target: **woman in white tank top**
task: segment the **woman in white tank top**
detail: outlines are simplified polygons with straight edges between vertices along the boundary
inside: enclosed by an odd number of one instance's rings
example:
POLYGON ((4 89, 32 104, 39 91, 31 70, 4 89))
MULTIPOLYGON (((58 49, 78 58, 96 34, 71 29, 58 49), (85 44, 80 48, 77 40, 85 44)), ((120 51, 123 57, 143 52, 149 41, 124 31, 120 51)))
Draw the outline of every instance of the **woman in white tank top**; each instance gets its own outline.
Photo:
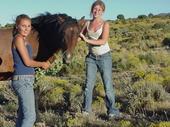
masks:
POLYGON ((93 89, 95 85, 97 71, 99 71, 101 75, 105 90, 106 94, 105 101, 106 99, 106 106, 108 110, 107 112, 110 117, 120 117, 120 113, 118 109, 116 109, 115 104, 115 96, 113 87, 112 74, 112 58, 110 53, 110 49, 108 44, 109 32, 109 23, 105 21, 102 19, 102 15, 105 11, 105 7, 104 3, 100 0, 97 0, 92 4, 91 9, 92 20, 86 22, 80 34, 81 39, 85 41, 88 45, 89 50, 89 54, 86 57, 86 61, 85 59, 86 65, 86 74, 85 89, 84 96, 85 94, 84 101, 84 105, 83 114, 87 115, 92 112, 91 108, 92 100, 93 89))

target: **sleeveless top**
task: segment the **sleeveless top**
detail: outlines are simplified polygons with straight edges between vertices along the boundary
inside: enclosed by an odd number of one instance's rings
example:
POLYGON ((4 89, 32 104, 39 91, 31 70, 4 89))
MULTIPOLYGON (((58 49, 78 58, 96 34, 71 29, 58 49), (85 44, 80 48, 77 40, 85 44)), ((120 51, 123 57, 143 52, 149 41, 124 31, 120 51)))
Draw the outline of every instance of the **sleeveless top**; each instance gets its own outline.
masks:
MULTIPOLYGON (((95 55, 102 55, 110 51, 110 48, 108 42, 104 43, 106 44, 100 45, 96 45, 88 44, 89 52, 95 55)), ((89 29, 90 20, 89 22, 88 20, 87 25, 87 37, 90 39, 96 40, 99 39, 99 38, 101 35, 103 31, 103 25, 96 31, 95 32, 90 30, 89 29)))
MULTIPOLYGON (((13 59, 14 63, 14 71, 13 75, 34 75, 35 73, 35 71, 33 67, 29 67, 25 65, 17 49, 16 48, 12 48, 13 59)), ((28 51, 29 56, 32 60, 32 48, 30 44, 27 44, 26 47, 28 51)))

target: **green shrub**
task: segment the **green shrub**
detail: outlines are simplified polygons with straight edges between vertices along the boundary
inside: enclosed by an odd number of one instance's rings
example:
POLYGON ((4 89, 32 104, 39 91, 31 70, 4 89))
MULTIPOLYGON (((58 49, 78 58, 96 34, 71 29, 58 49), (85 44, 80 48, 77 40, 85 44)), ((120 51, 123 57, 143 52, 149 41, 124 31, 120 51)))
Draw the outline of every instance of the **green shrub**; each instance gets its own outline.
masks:
POLYGON ((47 90, 60 86, 64 88, 65 89, 67 89, 69 83, 68 80, 57 78, 56 77, 44 76, 44 77, 40 79, 36 82, 36 86, 38 86, 39 87, 40 93, 47 90))
POLYGON ((137 112, 144 113, 145 109, 153 111, 158 108, 158 105, 156 105, 153 103, 159 102, 163 102, 167 100, 169 95, 167 94, 162 86, 157 84, 153 85, 151 85, 147 84, 144 80, 141 80, 136 82, 131 86, 130 86, 125 89, 125 93, 124 93, 127 98, 128 96, 129 104, 129 111, 133 114, 135 114, 137 112))
POLYGON ((153 123, 148 127, 169 127, 170 126, 170 122, 162 122, 158 123, 153 123))
POLYGON ((119 14, 118 16, 117 14, 117 19, 121 20, 125 20, 125 18, 123 14, 119 14))
POLYGON ((156 41, 152 40, 146 40, 145 42, 149 49, 150 48, 154 48, 159 47, 160 42, 159 44, 159 42, 155 40, 156 41))
POLYGON ((145 74, 146 74, 146 70, 144 69, 136 69, 138 70, 134 70, 134 78, 135 78, 139 79, 144 78, 145 74))
POLYGON ((148 17, 145 15, 140 15, 139 14, 138 19, 146 19, 148 17))
POLYGON ((49 110, 43 113, 40 113, 40 120, 45 123, 45 125, 52 127, 56 126, 59 127, 66 126, 66 123, 64 122, 66 122, 64 118, 62 118, 59 114, 52 112, 54 111, 49 110))
POLYGON ((7 121, 6 118, 5 118, 1 116, 0 117, 0 126, 3 127, 14 127, 15 125, 13 124, 16 124, 12 121, 7 121))
POLYGON ((140 60, 144 60, 149 64, 153 64, 155 61, 155 59, 151 53, 146 53, 148 54, 143 54, 139 55, 140 60))
POLYGON ((166 52, 168 51, 161 50, 160 51, 156 51, 152 52, 154 51, 150 51, 143 53, 142 52, 139 56, 139 59, 142 61, 146 61, 147 64, 152 65, 158 65, 166 67, 167 65, 167 68, 170 64, 170 57, 168 53, 166 52))
POLYGON ((151 13, 149 13, 148 16, 150 18, 152 18, 154 15, 151 13))
POLYGON ((41 97, 41 100, 44 106, 46 107, 46 105, 49 106, 53 106, 57 104, 58 103, 59 103, 63 104, 64 102, 63 93, 65 92, 63 88, 59 87, 55 87, 57 88, 49 89, 51 90, 47 91, 45 95, 41 97))
POLYGON ((82 108, 81 110, 82 106, 83 100, 83 94, 82 89, 80 85, 76 84, 77 85, 72 85, 69 91, 68 90, 68 94, 71 96, 69 96, 69 100, 65 100, 68 101, 69 101, 70 104, 69 109, 73 112, 81 112, 82 108))
POLYGON ((163 86, 166 87, 170 86, 170 76, 166 76, 163 81, 163 86))
POLYGON ((4 118, 0 116, 0 126, 3 127, 4 127, 5 119, 4 118))
POLYGON ((163 83, 163 79, 160 75, 153 73, 150 73, 146 74, 144 78, 145 82, 149 85, 154 85, 159 84, 159 85, 163 83))
POLYGON ((10 102, 4 105, 4 107, 5 111, 9 111, 11 114, 16 112, 18 107, 15 102, 10 102))
POLYGON ((162 29, 160 28, 164 29, 166 25, 165 23, 159 22, 160 23, 155 23, 152 27, 152 28, 157 29, 162 29))
POLYGON ((137 68, 141 65, 140 61, 138 57, 131 53, 127 53, 129 54, 124 54, 123 58, 121 58, 121 62, 120 60, 117 66, 119 67, 117 68, 121 68, 123 70, 132 70, 137 68))
POLYGON ((71 116, 70 115, 67 119, 66 123, 67 127, 78 127, 82 126, 82 125, 84 121, 84 119, 76 116, 75 117, 71 116))
POLYGON ((71 93, 69 94, 75 95, 73 96, 80 95, 82 92, 82 87, 81 89, 80 85, 76 84, 77 85, 72 85, 69 91, 71 93))
POLYGON ((104 86, 103 84, 97 84, 94 90, 94 92, 96 96, 105 97, 105 93, 104 86))
POLYGON ((162 75, 164 79, 163 80, 163 86, 168 87, 170 84, 170 67, 168 66, 169 67, 162 68, 161 71, 161 75, 162 75))
POLYGON ((134 127, 132 123, 129 121, 125 120, 121 120, 119 124, 120 124, 120 127, 134 127))
POLYGON ((92 108, 93 112, 99 113, 103 114, 101 113, 106 113, 106 108, 104 99, 101 97, 97 96, 95 100, 94 100, 92 104, 92 108))
POLYGON ((161 73, 163 77, 170 76, 170 66, 163 68, 161 68, 161 73))

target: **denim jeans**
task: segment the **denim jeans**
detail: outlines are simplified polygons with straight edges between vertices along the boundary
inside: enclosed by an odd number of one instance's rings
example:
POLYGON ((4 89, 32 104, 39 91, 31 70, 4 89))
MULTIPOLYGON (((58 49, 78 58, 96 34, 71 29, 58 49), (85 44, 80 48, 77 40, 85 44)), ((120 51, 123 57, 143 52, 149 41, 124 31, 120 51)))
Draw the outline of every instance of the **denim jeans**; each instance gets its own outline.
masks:
POLYGON ((96 76, 97 71, 99 71, 101 75, 104 86, 105 91, 106 95, 105 99, 107 110, 108 108, 108 114, 114 114, 118 115, 119 114, 119 110, 115 108, 115 96, 113 88, 112 73, 112 58, 110 52, 109 52, 99 56, 92 55, 94 54, 88 54, 86 57, 86 61, 85 59, 86 65, 86 73, 85 90, 84 106, 84 110, 88 112, 91 112, 92 97, 94 86, 95 86, 96 76))
POLYGON ((36 119, 35 106, 34 92, 33 90, 34 76, 32 75, 15 75, 13 78, 12 82, 12 86, 14 90, 18 97, 18 103, 19 105, 16 124, 16 127, 33 127, 34 123, 36 119))

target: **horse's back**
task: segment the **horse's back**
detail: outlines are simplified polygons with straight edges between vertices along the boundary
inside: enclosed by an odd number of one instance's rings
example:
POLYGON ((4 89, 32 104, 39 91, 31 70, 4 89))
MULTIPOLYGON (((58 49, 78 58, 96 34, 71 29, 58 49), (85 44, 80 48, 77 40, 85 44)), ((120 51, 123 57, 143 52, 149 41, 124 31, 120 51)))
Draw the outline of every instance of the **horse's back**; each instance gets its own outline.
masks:
POLYGON ((11 50, 12 38, 12 29, 10 28, 8 29, 0 29, 0 80, 2 80, 4 78, 9 78, 12 73, 13 69, 13 63, 11 50))

